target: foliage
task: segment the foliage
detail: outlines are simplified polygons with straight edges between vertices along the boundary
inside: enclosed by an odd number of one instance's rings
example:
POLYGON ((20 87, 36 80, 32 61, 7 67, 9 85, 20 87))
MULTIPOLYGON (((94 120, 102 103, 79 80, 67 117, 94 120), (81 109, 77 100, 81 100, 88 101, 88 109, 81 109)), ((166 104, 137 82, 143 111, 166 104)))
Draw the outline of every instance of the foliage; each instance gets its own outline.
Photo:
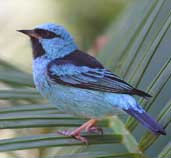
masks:
POLYGON ((8 86, 8 89, 0 90, 0 99, 3 100, 5 105, 0 110, 0 129, 16 129, 48 127, 43 134, 29 134, 29 136, 22 136, 20 135, 15 138, 0 140, 0 151, 11 151, 27 149, 38 148, 40 157, 77 158, 81 157, 88 158, 93 158, 128 157, 133 158, 154 157, 165 158, 170 157, 171 141, 169 133, 169 127, 171 119, 171 102, 170 98, 171 74, 171 47, 170 43, 171 39, 171 1, 167 0, 140 0, 136 1, 132 1, 119 18, 107 30, 106 35, 108 42, 97 55, 100 61, 135 86, 148 92, 154 96, 149 101, 139 98, 139 103, 154 117, 163 125, 167 132, 167 136, 155 136, 148 132, 132 118, 114 117, 99 122, 99 125, 105 129, 104 136, 89 135, 85 135, 88 139, 89 143, 88 147, 69 137, 60 136, 55 133, 58 128, 73 128, 78 126, 86 120, 80 119, 68 114, 64 114, 60 112, 53 106, 47 104, 35 90, 34 88, 31 74, 22 71, 6 62, 0 61, 0 70, 1 74, 0 79, 2 83, 8 86))

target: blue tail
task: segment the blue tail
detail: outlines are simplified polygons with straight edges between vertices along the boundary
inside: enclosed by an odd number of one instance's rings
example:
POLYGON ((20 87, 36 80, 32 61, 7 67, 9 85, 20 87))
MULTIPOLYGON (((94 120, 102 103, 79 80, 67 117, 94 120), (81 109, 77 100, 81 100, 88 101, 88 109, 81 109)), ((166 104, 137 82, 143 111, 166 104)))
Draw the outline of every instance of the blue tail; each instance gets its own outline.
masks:
POLYGON ((131 109, 123 110, 125 111, 129 114, 135 118, 153 133, 156 134, 157 134, 160 135, 158 134, 166 135, 166 132, 165 131, 160 124, 151 117, 145 112, 143 112, 141 113, 135 110, 130 108, 131 109))

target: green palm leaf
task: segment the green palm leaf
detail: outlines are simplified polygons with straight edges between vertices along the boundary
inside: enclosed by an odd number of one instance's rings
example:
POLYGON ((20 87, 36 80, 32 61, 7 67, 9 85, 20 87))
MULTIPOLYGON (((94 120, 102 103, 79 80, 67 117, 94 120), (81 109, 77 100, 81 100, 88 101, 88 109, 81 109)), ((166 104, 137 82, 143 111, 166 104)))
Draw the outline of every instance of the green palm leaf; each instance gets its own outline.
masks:
MULTIPOLYGON (((0 89, 0 99, 4 101, 6 105, 0 108, 0 129, 29 129, 47 127, 43 134, 29 133, 29 136, 18 136, 14 138, 0 140, 0 152, 37 148, 40 153, 40 157, 45 157, 72 158, 105 158, 120 157, 125 158, 127 157, 134 158, 152 157, 165 158, 171 155, 170 151, 171 147, 169 133, 166 137, 153 135, 147 131, 132 118, 118 117, 114 117, 99 122, 98 126, 102 126, 105 129, 104 136, 89 135, 85 135, 89 141, 89 146, 87 147, 79 142, 69 137, 60 137, 55 131, 60 128, 74 128, 81 125, 86 120, 67 114, 59 112, 55 106, 46 104, 46 103, 33 87, 32 75, 22 71, 6 62, 0 60, 0 79, 3 84, 8 86, 8 89, 0 89)), ((169 131, 169 125, 171 121, 171 112, 170 89, 167 87, 171 86, 171 43, 171 1, 167 0, 139 0, 137 1, 131 1, 120 16, 108 29, 106 33, 108 37, 108 42, 104 47, 97 55, 100 61, 108 67, 112 69, 136 87, 145 90, 154 96, 149 100, 139 99, 139 103, 154 117, 162 124, 165 129, 169 131)))

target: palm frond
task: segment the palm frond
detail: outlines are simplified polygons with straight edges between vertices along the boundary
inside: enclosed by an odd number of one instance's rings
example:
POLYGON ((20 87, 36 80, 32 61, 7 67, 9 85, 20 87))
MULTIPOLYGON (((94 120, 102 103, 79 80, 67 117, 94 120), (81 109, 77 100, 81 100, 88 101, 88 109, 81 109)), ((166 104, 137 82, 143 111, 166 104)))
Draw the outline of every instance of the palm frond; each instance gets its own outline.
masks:
MULTIPOLYGON (((44 153, 45 146, 48 151, 50 147, 61 147, 61 149, 66 151, 68 148, 68 152, 56 157, 63 158, 71 157, 78 158, 107 158, 116 157, 145 158, 147 154, 150 157, 154 156, 160 158, 167 158, 170 153, 171 144, 169 135, 165 136, 156 136, 146 131, 131 117, 127 119, 116 117, 100 121, 98 125, 103 127, 105 131, 103 136, 89 135, 82 134, 89 139, 89 147, 87 148, 79 142, 69 137, 62 137, 53 131, 57 128, 73 128, 81 125, 87 119, 83 119, 59 112, 55 106, 47 105, 40 95, 34 88, 33 82, 31 74, 22 71, 18 68, 13 66, 6 62, 0 60, 1 83, 9 87, 0 90, 0 99, 6 102, 6 106, 0 107, 0 129, 24 129, 46 127, 53 127, 51 134, 30 134, 30 136, 23 136, 0 140, 0 152, 38 148, 44 157, 44 153), (79 147, 79 150, 73 150, 79 147), (161 143, 156 143, 156 141, 161 143)), ((146 0, 142 1, 131 1, 122 14, 108 29, 106 34, 110 36, 108 42, 97 56, 101 62, 119 74, 136 87, 144 90, 154 96, 149 100, 140 99, 139 102, 144 108, 147 111, 158 120, 165 129, 169 131, 168 126, 171 121, 170 112, 171 114, 170 88, 171 84, 171 57, 170 53, 171 47, 170 43, 171 39, 171 1, 167 0, 146 0)))

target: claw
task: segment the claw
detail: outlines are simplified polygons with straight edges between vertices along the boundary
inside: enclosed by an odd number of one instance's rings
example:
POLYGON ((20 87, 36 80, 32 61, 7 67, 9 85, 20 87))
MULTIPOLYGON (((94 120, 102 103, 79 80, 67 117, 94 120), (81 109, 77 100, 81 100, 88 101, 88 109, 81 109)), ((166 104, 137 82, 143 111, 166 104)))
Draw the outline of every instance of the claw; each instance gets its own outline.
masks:
POLYGON ((94 126, 96 122, 96 119, 92 119, 88 121, 82 125, 78 128, 73 131, 63 130, 65 131, 59 131, 56 133, 66 136, 71 136, 76 139, 80 141, 84 144, 88 145, 88 142, 86 138, 81 136, 80 137, 80 132, 84 130, 87 132, 91 133, 95 133, 103 135, 103 130, 101 128, 97 127, 94 126))
POLYGON ((86 132, 91 133, 96 133, 103 136, 103 129, 102 128, 93 126, 94 127, 91 127, 87 129, 86 128, 86 132))
POLYGON ((82 142, 83 144, 88 145, 88 142, 86 138, 79 135, 72 135, 72 137, 82 142))
POLYGON ((57 131, 58 134, 66 136, 70 136, 77 140, 81 141, 82 143, 88 145, 88 142, 86 138, 81 136, 79 135, 81 134, 77 134, 73 132, 68 130, 63 130, 65 131, 58 130, 60 131, 57 131))
POLYGON ((71 136, 70 132, 71 134, 71 132, 67 130, 62 130, 64 131, 60 130, 56 132, 58 133, 58 134, 66 136, 71 136))

